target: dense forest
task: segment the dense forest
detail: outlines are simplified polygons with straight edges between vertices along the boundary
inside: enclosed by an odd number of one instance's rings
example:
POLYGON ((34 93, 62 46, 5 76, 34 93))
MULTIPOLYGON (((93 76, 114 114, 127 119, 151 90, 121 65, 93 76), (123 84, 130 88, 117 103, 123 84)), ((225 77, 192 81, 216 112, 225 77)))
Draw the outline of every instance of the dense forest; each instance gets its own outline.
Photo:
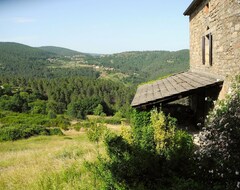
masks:
POLYGON ((0 76, 8 76, 31 77, 35 77, 54 78, 58 77, 77 76, 84 76, 94 78, 98 78, 99 73, 91 68, 80 68, 76 69, 70 68, 60 69, 58 68, 54 69, 49 67, 50 63, 49 59, 53 59, 60 56, 60 55, 39 49, 40 48, 35 48, 28 46, 16 43, 5 43, 1 42, 0 45, 0 76))
POLYGON ((136 84, 150 80, 153 80, 170 74, 187 70, 189 66, 189 50, 183 50, 175 52, 163 51, 128 52, 110 55, 95 55, 82 53, 64 48, 49 46, 36 48, 16 43, 0 43, 0 72, 1 76, 37 77, 44 78, 54 78, 74 76, 83 76, 93 78, 106 78, 115 80, 117 79, 126 84, 136 84))
MULTIPOLYGON (((99 104, 103 104, 106 108, 106 112, 110 114, 119 109, 121 106, 130 104, 134 93, 134 89, 124 86, 123 84, 105 80, 96 80, 80 77, 75 77, 52 79, 35 79, 15 78, 5 78, 0 78, 0 83, 1 87, 0 94, 2 102, 2 108, 4 108, 3 103, 3 99, 6 99, 16 97, 28 100, 29 101, 25 103, 31 103, 37 99, 54 103, 56 106, 54 112, 58 114, 63 114, 67 107, 70 103, 77 102, 85 102, 89 104, 93 103, 98 105, 99 104), (35 100, 27 96, 36 97, 35 100)), ((27 112, 30 108, 24 106, 24 100, 22 103, 18 105, 20 109, 12 110, 20 112, 26 110, 27 112)))
POLYGON ((55 130, 53 134, 60 133, 59 128, 67 129, 71 120, 76 119, 86 119, 86 116, 90 114, 101 115, 113 115, 122 110, 122 116, 125 116, 127 110, 129 110, 134 91, 135 90, 120 83, 104 80, 96 80, 80 77, 75 77, 52 79, 40 79, 12 78, 0 77, 0 141, 11 140, 15 140, 21 138, 26 138, 34 135, 45 134, 52 134, 52 132, 47 130, 55 130))
POLYGON ((174 73, 185 71, 189 68, 189 50, 181 50, 176 52, 164 51, 157 51, 131 52, 127 52, 116 54, 108 55, 104 55, 96 57, 87 57, 86 59, 89 64, 94 63, 97 65, 113 68, 116 70, 126 74, 132 77, 127 78, 132 82, 143 82, 165 76, 174 73))

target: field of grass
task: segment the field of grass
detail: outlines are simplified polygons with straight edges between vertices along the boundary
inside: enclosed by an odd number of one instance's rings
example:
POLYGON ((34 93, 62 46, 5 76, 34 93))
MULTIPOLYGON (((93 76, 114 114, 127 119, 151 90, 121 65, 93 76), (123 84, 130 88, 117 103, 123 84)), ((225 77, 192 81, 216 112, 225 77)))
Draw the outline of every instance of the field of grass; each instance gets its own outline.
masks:
MULTIPOLYGON (((88 140, 86 132, 78 132, 74 130, 65 131, 65 136, 40 136, 22 140, 3 142, 0 143, 0 189, 3 190, 19 189, 17 190, 25 189, 25 190, 29 189, 33 190, 38 189, 42 190, 57 189, 55 190, 64 189, 98 189, 93 186, 94 180, 93 174, 84 167, 84 161, 93 161, 96 159, 97 153, 96 145, 88 140)), ((103 146, 100 143, 100 152, 104 152, 103 146)))

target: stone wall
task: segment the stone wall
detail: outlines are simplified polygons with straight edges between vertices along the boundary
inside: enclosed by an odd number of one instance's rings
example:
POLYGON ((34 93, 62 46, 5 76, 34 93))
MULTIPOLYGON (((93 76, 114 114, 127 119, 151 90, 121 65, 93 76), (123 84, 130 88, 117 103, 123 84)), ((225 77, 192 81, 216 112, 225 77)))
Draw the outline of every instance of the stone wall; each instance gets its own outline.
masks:
POLYGON ((190 70, 195 71, 206 73, 211 75, 215 75, 225 77, 231 76, 240 73, 240 0, 203 0, 202 4, 190 16, 190 70), (207 36, 210 32, 212 35, 212 66, 210 65, 209 60, 209 42, 207 36), (202 59, 202 37, 205 36, 205 57, 206 61, 204 66, 203 64, 202 59), (209 10, 206 6, 207 2, 209 5, 209 10))

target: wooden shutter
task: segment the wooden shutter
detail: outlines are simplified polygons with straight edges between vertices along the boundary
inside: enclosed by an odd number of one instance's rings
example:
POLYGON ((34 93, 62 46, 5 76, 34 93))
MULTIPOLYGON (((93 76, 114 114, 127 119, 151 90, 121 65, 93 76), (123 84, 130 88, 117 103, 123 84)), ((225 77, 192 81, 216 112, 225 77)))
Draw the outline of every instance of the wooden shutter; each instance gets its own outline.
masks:
POLYGON ((202 39, 202 64, 205 65, 205 36, 203 36, 202 39))
POLYGON ((209 37, 209 65, 212 66, 212 61, 213 61, 212 57, 213 59, 212 52, 212 35, 210 32, 209 37))

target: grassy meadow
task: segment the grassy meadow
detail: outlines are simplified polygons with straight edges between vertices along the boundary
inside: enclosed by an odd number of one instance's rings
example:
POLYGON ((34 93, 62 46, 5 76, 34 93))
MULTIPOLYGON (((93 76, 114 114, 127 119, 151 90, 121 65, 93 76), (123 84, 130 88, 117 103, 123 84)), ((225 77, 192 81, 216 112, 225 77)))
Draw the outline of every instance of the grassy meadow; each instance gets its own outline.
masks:
MULTIPOLYGON (((94 183, 94 178, 84 165, 84 161, 93 161, 96 159, 97 153, 96 145, 89 141, 86 132, 76 131, 74 130, 64 131, 64 136, 42 136, 32 137, 28 139, 14 141, 0 142, 0 190, 23 189, 43 189, 41 190, 47 189, 95 189, 93 185, 94 183)), ((104 152, 103 147, 100 143, 100 153, 104 152)))

